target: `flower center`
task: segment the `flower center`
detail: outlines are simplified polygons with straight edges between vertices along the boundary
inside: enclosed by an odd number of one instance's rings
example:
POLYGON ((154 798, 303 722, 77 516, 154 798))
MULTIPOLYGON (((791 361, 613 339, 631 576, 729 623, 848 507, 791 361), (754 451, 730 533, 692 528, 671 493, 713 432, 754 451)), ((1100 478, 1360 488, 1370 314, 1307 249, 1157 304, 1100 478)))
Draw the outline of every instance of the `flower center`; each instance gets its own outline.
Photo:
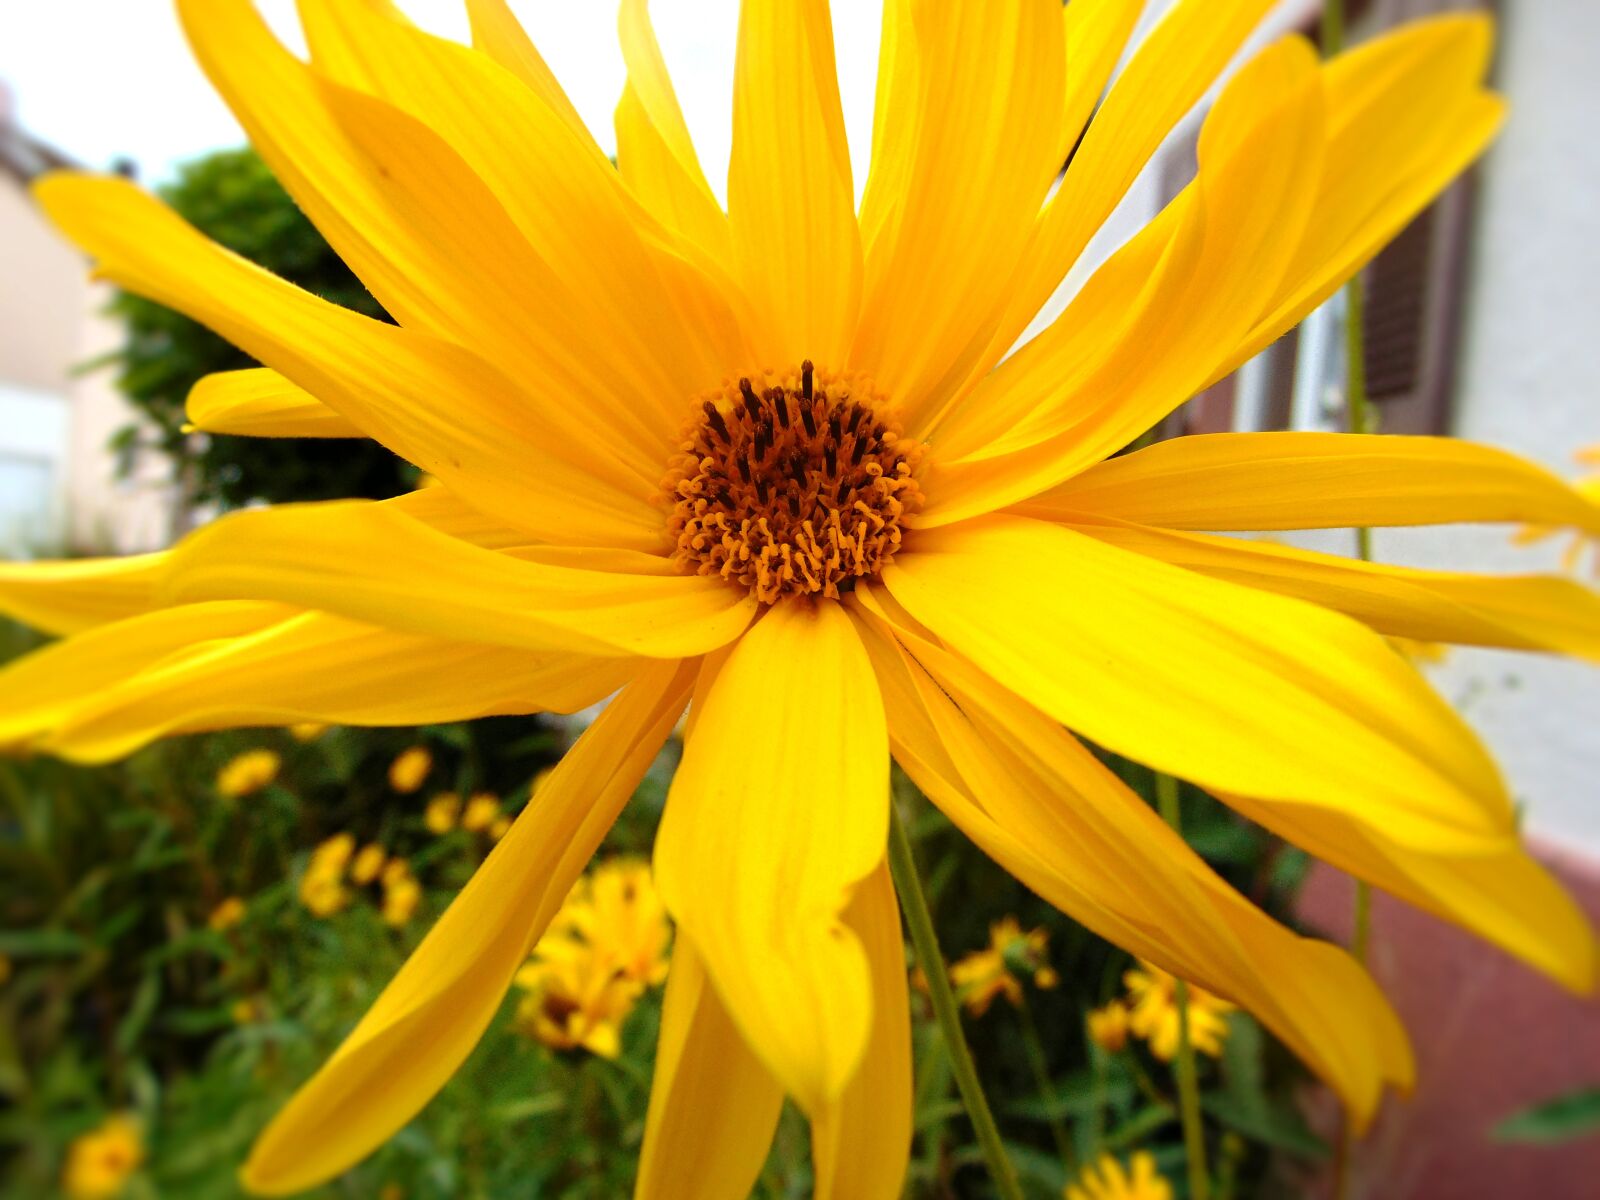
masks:
POLYGON ((675 544, 673 560, 685 572, 722 577, 745 586, 763 603, 805 594, 836 598, 859 578, 876 576, 902 544, 902 518, 915 511, 922 499, 915 475, 922 447, 906 442, 883 400, 866 377, 815 370, 809 360, 788 375, 765 374, 757 384, 747 377, 704 398, 701 412, 662 484, 666 500, 672 507, 667 529, 675 544))

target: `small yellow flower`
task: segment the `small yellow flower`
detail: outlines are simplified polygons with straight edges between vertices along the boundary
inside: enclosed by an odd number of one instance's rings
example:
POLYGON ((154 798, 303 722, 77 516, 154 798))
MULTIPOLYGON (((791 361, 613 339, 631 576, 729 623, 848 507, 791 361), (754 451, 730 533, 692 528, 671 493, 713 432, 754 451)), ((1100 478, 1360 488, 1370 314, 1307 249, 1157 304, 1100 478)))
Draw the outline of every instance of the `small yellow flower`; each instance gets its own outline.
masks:
POLYGON ((1065 1200, 1171 1200, 1172 1192, 1170 1185, 1157 1171, 1153 1157, 1147 1151, 1138 1151, 1132 1156, 1128 1170, 1111 1155, 1103 1155, 1094 1163, 1086 1167, 1076 1180, 1064 1189, 1065 1200))
POLYGON ((638 982, 616 972, 607 957, 579 940, 546 934, 536 949, 537 957, 519 970, 515 984, 526 992, 515 1013, 516 1027, 551 1048, 565 1050, 583 1048, 603 1058, 614 1059, 620 1051, 620 1030, 643 989, 638 982))
MULTIPOLYGON (((1512 535, 1513 544, 1531 545, 1561 534, 1568 534, 1568 539, 1561 560, 1563 570, 1570 574, 1577 574, 1585 548, 1598 547, 1594 556, 1594 571, 1600 575, 1600 540, 1593 533, 1577 532, 1553 526, 1527 524, 1518 528, 1512 535)), ((1600 505, 1600 472, 1577 478, 1572 485, 1573 489, 1592 504, 1600 505)), ((1600 442, 1579 449, 1572 457, 1580 466, 1600 466, 1600 442)))
POLYGON ((251 1024, 263 1019, 265 1015, 265 1003, 259 995, 249 997, 242 997, 234 1001, 229 1010, 232 1020, 238 1025, 251 1024))
POLYGON ((241 753, 228 762, 218 773, 215 786, 222 796, 228 798, 238 798, 258 791, 272 783, 276 777, 281 763, 279 754, 267 749, 255 749, 241 753))
POLYGON ((414 746, 404 751, 394 759, 389 768, 388 779, 392 789, 402 794, 414 793, 421 787, 432 767, 432 757, 428 750, 420 746, 414 746))
POLYGON ((422 888, 414 877, 408 874, 398 875, 385 882, 382 906, 382 916, 386 923, 396 928, 402 927, 411 920, 422 899, 422 888))
POLYGON ((602 864, 580 882, 553 923, 553 928, 571 931, 612 962, 620 972, 642 985, 657 985, 665 979, 669 964, 668 947, 671 936, 666 910, 655 889, 648 864, 635 859, 613 859, 602 864))
POLYGON ((349 832, 343 832, 329 838, 321 843, 313 850, 308 870, 340 875, 355 852, 355 839, 349 832))
POLYGON ((509 816, 501 815, 490 826, 488 832, 492 840, 497 841, 502 839, 511 827, 512 820, 509 816))
POLYGON ((1086 1018, 1090 1039, 1105 1050, 1114 1053, 1123 1049, 1126 1044, 1129 1028, 1129 1010, 1122 1001, 1114 999, 1101 1008, 1091 1011, 1086 1018))
POLYGON ((327 723, 313 722, 302 722, 289 726, 289 733, 295 741, 303 744, 312 742, 321 737, 330 727, 327 723))
POLYGON ((443 835, 454 829, 461 809, 461 800, 458 794, 451 792, 444 792, 435 796, 428 802, 424 814, 424 822, 428 831, 436 835, 443 835))
POLYGON ((318 845, 313 851, 300 884, 299 895, 304 906, 317 917, 328 917, 347 907, 351 895, 343 882, 344 873, 355 851, 355 839, 350 833, 340 833, 318 845))
POLYGON ((1059 973, 1051 966, 1042 966, 1035 971, 1033 979, 1036 987, 1041 990, 1052 990, 1059 986, 1060 980, 1059 973))
POLYGON ((546 1045, 559 1049, 583 1048, 608 1059, 619 1053, 621 1027, 645 988, 661 983, 667 974, 671 931, 664 907, 652 883, 649 865, 635 859, 612 859, 579 880, 517 977, 517 985, 528 993, 518 1006, 517 1026, 546 1045))
POLYGON ((349 891, 337 877, 319 874, 309 873, 302 879, 299 895, 304 906, 316 917, 325 918, 333 915, 348 906, 350 899, 349 891))
POLYGON ((229 896, 220 902, 209 915, 208 925, 211 930, 221 932, 237 926, 243 919, 246 913, 246 907, 242 899, 236 896, 229 896))
POLYGON ((1043 960, 1049 932, 1039 927, 1025 934, 1014 917, 1008 916, 990 925, 990 946, 969 954, 952 964, 949 970, 951 982, 968 1011, 975 1017, 985 1014, 995 997, 1003 994, 1014 1006, 1020 1004, 1023 998, 1018 973, 1044 977, 1041 987, 1054 987, 1056 980, 1054 973, 1043 960))
POLYGON ((466 804, 461 816, 460 824, 463 829, 472 832, 478 832, 490 829, 501 814, 501 807, 499 799, 491 793, 482 792, 472 795, 466 804))
POLYGON ((382 846, 376 843, 369 843, 356 854, 350 868, 350 879, 359 886, 369 884, 379 877, 387 860, 387 855, 382 846))
MULTIPOLYGON (((1153 1054, 1163 1061, 1171 1061, 1179 1048, 1179 1015, 1176 1003, 1174 976, 1146 962, 1141 962, 1139 969, 1130 969, 1124 975, 1132 1009, 1129 1024, 1131 1032, 1147 1041, 1153 1054)), ((1219 1056, 1228 1031, 1226 1014, 1234 1010, 1234 1005, 1190 983, 1188 987, 1189 1032, 1191 1044, 1197 1052, 1219 1056)))
POLYGON ((144 1158, 143 1141, 137 1123, 127 1116, 117 1115, 109 1118, 96 1129, 77 1138, 70 1146, 62 1178, 62 1190, 73 1200, 108 1200, 121 1194, 129 1177, 137 1170, 144 1158))
POLYGON ((393 887, 401 880, 412 877, 409 863, 403 858, 395 857, 390 859, 381 872, 380 881, 385 888, 393 887))

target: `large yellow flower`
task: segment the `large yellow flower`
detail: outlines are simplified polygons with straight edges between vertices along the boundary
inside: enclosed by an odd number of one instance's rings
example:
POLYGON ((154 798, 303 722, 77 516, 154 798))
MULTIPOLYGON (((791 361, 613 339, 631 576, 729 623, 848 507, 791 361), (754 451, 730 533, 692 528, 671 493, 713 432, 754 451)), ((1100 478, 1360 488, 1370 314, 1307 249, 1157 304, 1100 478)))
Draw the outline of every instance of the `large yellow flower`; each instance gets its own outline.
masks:
POLYGON ((1111 457, 1192 394, 1248 358, 1334 291, 1482 150, 1501 120, 1502 102, 1482 88, 1491 26, 1469 15, 1413 25, 1322 66, 1303 39, 1281 40, 1234 75, 1204 122, 1196 181, 1091 276, 1057 320, 1005 357, 1170 129, 1209 89, 1271 0, 1181 0, 1103 95, 1141 6, 1137 0, 888 0, 870 174, 857 207, 822 0, 747 0, 740 20, 727 212, 704 179, 641 0, 621 7, 628 83, 617 113, 620 170, 607 161, 502 0, 470 0, 472 48, 425 36, 380 0, 301 0, 312 62, 288 55, 245 0, 179 0, 198 57, 279 177, 399 324, 382 324, 321 302, 216 247, 128 182, 62 174, 39 185, 38 200, 114 282, 204 320, 267 365, 205 380, 190 401, 193 422, 217 433, 375 438, 439 480, 400 500, 287 506, 225 517, 161 555, 7 569, 0 590, 10 611, 69 638, 8 669, 0 693, 0 740, 86 761, 106 760, 167 733, 260 723, 417 724, 495 714, 577 710, 617 692, 346 1043, 265 1131, 245 1171, 254 1189, 288 1193, 340 1172, 398 1129, 461 1063, 621 806, 693 698, 687 742, 655 851, 656 882, 678 928, 642 1161, 640 1195, 744 1196, 787 1092, 813 1120, 819 1194, 895 1195, 911 1130, 904 953, 885 859, 889 755, 982 847, 1060 908, 1149 961, 1247 1007, 1321 1073, 1361 1121, 1413 1068, 1403 1031, 1366 974, 1340 949, 1293 935, 1244 902, 1068 731, 1205 787, 1320 856, 1496 942, 1575 989, 1592 984, 1595 943, 1579 912, 1519 847, 1510 797, 1477 740, 1380 635, 1600 656, 1600 603, 1572 581, 1399 570, 1214 535, 1214 531, 1501 520, 1600 530, 1600 511, 1547 473, 1496 450, 1446 440, 1295 433, 1190 437, 1111 457))

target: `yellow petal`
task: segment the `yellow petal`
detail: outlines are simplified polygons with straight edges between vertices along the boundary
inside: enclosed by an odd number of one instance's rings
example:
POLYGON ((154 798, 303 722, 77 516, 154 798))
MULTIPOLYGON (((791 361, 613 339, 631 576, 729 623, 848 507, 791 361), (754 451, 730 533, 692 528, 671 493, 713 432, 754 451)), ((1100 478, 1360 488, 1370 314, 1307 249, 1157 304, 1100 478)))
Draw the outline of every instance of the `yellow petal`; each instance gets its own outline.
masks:
POLYGON ((1217 378, 1230 372, 1299 321, 1359 270, 1483 152, 1504 121, 1505 103, 1479 88, 1488 67, 1494 22, 1486 13, 1459 13, 1411 23, 1335 59, 1323 70, 1329 115, 1328 159, 1311 218, 1279 293, 1243 344, 1217 369, 1217 378))
POLYGON ((1218 791, 1341 811, 1404 844, 1482 853, 1502 843, 1513 822, 1511 803, 1496 768, 1467 726, 1379 636, 1349 619, 1310 604, 1194 574, 1047 523, 998 516, 926 533, 883 574, 893 596, 956 651, 1063 723, 1105 747, 1218 791))
POLYGON ((1056 323, 1001 366, 960 403, 968 417, 964 437, 936 438, 924 489, 930 499, 918 523, 941 524, 1023 499, 1112 454, 1189 397, 1244 334, 1272 294, 1294 250, 1321 170, 1322 96, 1315 55, 1303 40, 1291 37, 1258 55, 1231 80, 1201 130, 1198 180, 1176 200, 1171 235, 1153 274, 1138 276, 1149 260, 1149 242, 1169 227, 1159 218, 1151 233, 1108 261, 1096 275, 1120 281, 1085 290, 1056 323), (1103 328, 1104 291, 1137 295, 1114 335, 1083 346, 1084 331, 1103 328))
POLYGON ((664 663, 651 666, 612 703, 560 762, 481 867, 331 1059, 293 1098, 257 1141, 241 1175, 246 1187, 265 1195, 287 1195, 326 1181, 367 1155, 411 1118, 460 1065, 497 1009, 514 976, 650 764, 682 710, 694 667, 664 663))
POLYGON ((861 884, 844 916, 845 923, 860 939, 871 967, 873 987, 873 1026, 861 1065, 838 1100, 822 1107, 812 1117, 814 1200, 880 1200, 901 1195, 911 1148, 912 1126, 911 1040, 906 958, 895 891, 885 862, 861 884))
POLYGON ((1578 994, 1593 994, 1600 979, 1600 951, 1591 921, 1562 887, 1513 837, 1492 854, 1458 857, 1396 844, 1331 811, 1293 810, 1227 796, 1228 804, 1312 854, 1414 905, 1487 940, 1578 994))
POLYGON ((0 563, 0 612, 50 634, 71 634, 147 610, 152 606, 167 556, 159 553, 112 558, 0 563))
POLYGON ((640 405, 639 397, 668 399, 656 378, 631 371, 629 360, 616 354, 609 324, 532 247, 498 200, 455 151, 421 123, 389 106, 336 86, 284 51, 250 5, 221 0, 184 14, 198 55, 279 178, 380 301, 405 326, 439 334, 485 355, 550 408, 544 419, 568 426, 551 432, 602 476, 627 465, 650 487, 660 475, 662 447, 674 445, 681 418, 664 415, 663 406, 640 405), (594 437, 595 418, 602 418, 607 437, 594 437))
POLYGON ((1600 595, 1572 581, 1549 576, 1501 577, 1412 569, 1365 562, 1278 545, 1114 523, 1096 524, 1067 522, 1070 527, 1113 545, 1216 578, 1308 601, 1350 615, 1384 634, 1421 640, 1573 654, 1600 662, 1600 595))
POLYGON ((430 35, 372 9, 364 0, 303 0, 300 6, 315 64, 341 84, 363 91, 403 111, 433 131, 481 180, 557 279, 567 283, 575 311, 605 333, 611 352, 641 379, 638 400, 644 406, 679 404, 680 421, 697 393, 718 384, 743 346, 738 327, 720 281, 714 284, 667 244, 671 241, 632 197, 599 146, 509 72, 481 53, 430 35))
POLYGON ((891 97, 912 111, 894 117, 884 137, 915 148, 897 148, 871 189, 872 257, 867 264, 861 323, 850 363, 874 376, 901 404, 912 429, 981 351, 1007 299, 1011 272, 1024 253, 1032 223, 1058 170, 1065 67, 1060 5, 1053 0, 1016 0, 1008 4, 915 5, 909 32, 902 7, 886 4, 886 32, 894 41, 882 51, 892 76, 880 82, 880 117, 891 97))
POLYGON ((676 936, 664 1000, 646 1124, 634 1194, 635 1200, 747 1200, 765 1162, 784 1099, 781 1086, 746 1043, 708 980, 700 955, 681 929, 676 936))
POLYGON ((397 511, 451 537, 463 540, 477 546, 493 549, 528 546, 530 539, 526 532, 507 526, 485 513, 470 506, 444 486, 436 485, 423 488, 380 502, 385 508, 397 511))
POLYGON ((619 34, 629 78, 616 113, 617 159, 622 178, 662 224, 695 243, 714 258, 731 265, 731 247, 728 220, 705 178, 648 15, 648 0, 623 0, 619 14, 619 34))
MULTIPOLYGON (((1111 72, 1122 55, 1144 6, 1143 0, 1075 0, 1062 9, 1062 27, 1065 40, 1066 90, 1058 157, 1061 162, 1067 161, 1103 99, 1111 72)), ((1023 270, 1032 270, 1033 260, 1024 257, 1023 270)), ((1054 207, 1053 201, 1046 206, 1047 213, 1054 207)))
MULTIPOLYGON (((1275 0, 1185 0, 1175 5, 1140 44, 1093 117, 1061 184, 1035 226, 1026 252, 1008 283, 1006 310, 977 366, 992 364, 1018 339, 1177 122, 1200 100, 1275 0)), ((1103 81, 1127 36, 1127 23, 1144 5, 1134 2, 1114 7, 1103 0, 1095 7, 1106 10, 1087 17, 1102 29, 1099 51, 1085 71, 1103 81)), ((1072 79, 1080 64, 1069 56, 1067 78, 1072 79)), ((1100 99, 1097 86, 1090 101, 1100 99)))
POLYGON ((188 606, 117 620, 30 653, 0 669, 0 746, 20 748, 32 745, 87 699, 135 674, 211 641, 253 633, 294 615, 292 608, 270 603, 228 602, 188 606))
MULTIPOLYGON (((284 726, 304 721, 359 726, 409 726, 542 711, 573 712, 603 700, 640 671, 640 660, 534 654, 509 648, 396 633, 321 613, 308 613, 268 623, 259 629, 205 640, 183 639, 181 624, 166 625, 174 636, 170 657, 80 690, 77 702, 57 712, 35 742, 39 749, 78 761, 106 761, 123 756, 157 738, 176 734, 255 725, 284 726)), ((12 692, 5 707, 29 705, 27 694, 12 692)), ((97 662, 75 677, 100 673, 97 662)), ((201 605, 173 610, 185 615, 201 605)))
POLYGON ((907 181, 915 160, 919 114, 918 50, 912 14, 912 0, 885 0, 881 24, 870 166, 860 205, 859 223, 865 263, 882 263, 888 254, 877 245, 900 212, 907 193, 907 181))
POLYGON ((554 652, 673 658, 706 652, 734 640, 755 614, 755 600, 719 579, 675 574, 663 558, 634 552, 607 554, 531 549, 512 556, 479 548, 431 529, 391 507, 363 500, 281 506, 232 514, 191 535, 173 551, 162 595, 171 602, 223 599, 277 600, 406 632, 554 652))
POLYGON ((659 538, 660 514, 651 508, 646 485, 630 493, 608 484, 566 457, 569 448, 542 417, 542 409, 487 363, 458 346, 360 316, 301 291, 213 244, 160 203, 124 180, 57 173, 35 185, 35 194, 53 220, 100 261, 100 275, 198 319, 317 397, 370 435, 444 481, 470 503, 550 542, 645 546, 659 538))
POLYGON ((1141 957, 1249 1008, 1338 1092, 1360 1125, 1370 1118, 1385 1082, 1409 1088, 1413 1068, 1403 1029, 1373 982, 1347 954, 1329 945, 1297 937, 1255 908, 1211 871, 1152 810, 1054 722, 900 620, 884 620, 886 598, 869 588, 856 594, 873 632, 867 637, 890 713, 891 739, 896 760, 957 825, 1025 884, 1081 922, 1141 957))
MULTIPOLYGON (((72 634, 141 613, 160 605, 159 588, 170 567, 170 551, 95 559, 0 563, 0 612, 50 634, 72 634)), ((443 487, 433 487, 381 502, 382 506, 417 520, 446 535, 488 548, 526 547, 530 538, 525 532, 511 529, 467 505, 443 487)), ((607 562, 605 570, 621 564, 587 554, 589 563, 607 562)), ((553 550, 540 551, 544 561, 555 561, 553 550)))
POLYGON ((505 0, 466 0, 473 45, 516 76, 533 91, 540 101, 561 116, 581 139, 590 137, 587 127, 532 41, 505 0))
POLYGON ((1296 432, 1195 435, 1168 440, 1097 465, 1017 508, 1042 518, 1071 520, 1071 514, 1091 513, 1143 524, 1195 530, 1274 530, 1371 526, 1401 526, 1464 522, 1508 522, 1573 526, 1600 534, 1600 508, 1548 471, 1506 451, 1450 438, 1296 432))
POLYGON ((887 839, 888 757, 883 713, 870 665, 850 621, 836 605, 789 602, 773 607, 744 635, 695 705, 700 710, 669 795, 655 850, 656 882, 670 911, 704 957, 708 973, 745 1039, 806 1112, 839 1098, 857 1069, 872 1026, 871 976, 862 943, 840 920, 855 887, 881 862, 887 839))
POLYGON ((807 358, 843 368, 860 304, 861 250, 854 210, 854 193, 835 70, 831 22, 826 0, 745 0, 741 6, 729 179, 729 223, 737 269, 756 312, 755 351, 761 363, 783 365, 807 358))
POLYGON ((186 411, 189 422, 198 430, 209 433, 269 437, 354 438, 366 436, 345 418, 276 372, 262 367, 209 374, 197 382, 188 395, 186 411))

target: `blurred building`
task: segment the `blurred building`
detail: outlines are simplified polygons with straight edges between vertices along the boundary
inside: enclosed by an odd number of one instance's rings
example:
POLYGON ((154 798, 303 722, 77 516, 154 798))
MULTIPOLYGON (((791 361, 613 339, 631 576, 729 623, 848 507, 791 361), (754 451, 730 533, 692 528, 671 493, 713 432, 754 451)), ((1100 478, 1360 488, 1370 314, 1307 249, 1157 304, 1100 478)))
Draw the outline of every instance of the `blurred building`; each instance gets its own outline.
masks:
MULTIPOLYGON (((1592 48, 1600 44, 1600 4, 1587 0, 1511 4, 1466 0, 1348 0, 1352 43, 1409 19, 1455 10, 1490 9, 1499 23, 1492 84, 1512 102, 1507 126, 1475 171, 1448 191, 1376 259, 1366 276, 1365 367, 1379 426, 1386 432, 1451 435, 1508 448, 1568 477, 1576 473, 1573 451, 1600 441, 1600 205, 1600 146, 1591 130, 1600 95, 1592 48)), ((1600 1138, 1551 1147, 1497 1144, 1493 1128, 1510 1113, 1600 1079, 1600 1004, 1568 995, 1499 951, 1399 902, 1377 898, 1371 968, 1411 1031, 1419 1064, 1419 1089, 1409 1102, 1389 1104, 1359 1154, 1354 1194, 1394 1200, 1495 1200, 1512 1195, 1577 1200, 1598 1194, 1600 1138)), ((1523 810, 1531 847, 1600 925, 1600 674, 1592 662, 1459 647, 1426 672, 1489 744, 1523 810)), ((1253 361, 1174 415, 1164 433, 1345 428, 1342 302, 1337 298, 1253 361)), ((1375 558, 1414 567, 1508 574, 1560 570, 1560 545, 1515 546, 1504 526, 1374 531, 1375 558)), ((1191 179, 1202 105, 1150 166, 1097 248, 1103 257, 1191 179)), ((1349 879, 1318 865, 1300 898, 1300 916, 1313 928, 1348 942, 1352 901, 1349 879)), ((1257 44, 1292 30, 1316 36, 1322 0, 1283 0, 1257 44)), ((1295 536, 1306 547, 1349 555, 1355 547, 1349 530, 1295 536)), ((1330 1111, 1318 1125, 1331 1136, 1338 1126, 1330 1111)), ((1152 0, 1147 23, 1172 2, 1152 0)))
POLYGON ((76 165, 66 154, 29 136, 16 122, 11 92, 0 82, 0 555, 67 549, 146 549, 165 542, 172 525, 172 498, 161 464, 148 464, 128 478, 119 479, 110 443, 115 432, 133 419, 133 413, 113 386, 110 369, 84 369, 118 345, 118 331, 101 313, 110 292, 88 280, 86 260, 50 227, 28 197, 28 183, 42 172, 76 165))
MULTIPOLYGON (((1600 5, 1590 0, 1544 0, 1537 4, 1495 4, 1480 0, 1348 0, 1351 44, 1408 20, 1451 11, 1492 10, 1499 24, 1492 85, 1512 101, 1508 124, 1476 170, 1449 190, 1381 254, 1366 275, 1366 368, 1373 407, 1384 432, 1452 435, 1511 449, 1566 477, 1575 475, 1574 451, 1600 441, 1600 356, 1593 347, 1600 314, 1600 156, 1591 126, 1600 105, 1600 74, 1593 69, 1592 48, 1600 43, 1600 5)), ((1591 663, 1467 648, 1455 651, 1429 674, 1491 745, 1525 811, 1528 830, 1600 862, 1600 674, 1591 663)), ((1344 428, 1341 302, 1337 298, 1246 366, 1174 415, 1165 432, 1344 428)), ((1416 567, 1508 573, 1559 570, 1560 545, 1514 547, 1504 527, 1451 527, 1440 529, 1375 531, 1377 558, 1416 567)), ((1192 178, 1203 103, 1171 138, 1089 252, 1095 262, 1126 239, 1192 178)), ((1322 0, 1283 0, 1258 34, 1252 49, 1290 31, 1317 37, 1322 0)), ((1296 537, 1307 547, 1349 554, 1354 541, 1347 531, 1296 537)), ((1143 21, 1153 23, 1173 0, 1150 0, 1143 21)), ((1051 308, 1058 311, 1072 291, 1071 280, 1051 308)))

